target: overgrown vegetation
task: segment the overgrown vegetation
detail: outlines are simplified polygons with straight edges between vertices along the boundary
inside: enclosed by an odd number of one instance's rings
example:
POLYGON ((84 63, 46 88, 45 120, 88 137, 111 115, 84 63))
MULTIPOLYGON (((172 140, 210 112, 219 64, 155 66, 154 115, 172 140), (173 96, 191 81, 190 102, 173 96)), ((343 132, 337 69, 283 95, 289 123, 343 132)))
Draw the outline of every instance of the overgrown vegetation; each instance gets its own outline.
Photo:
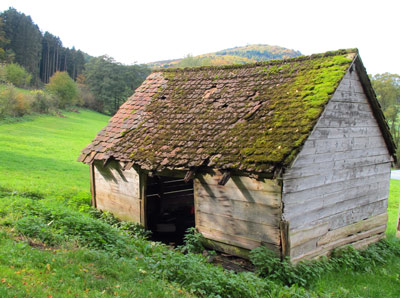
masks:
POLYGON ((357 297, 396 297, 400 289, 399 276, 400 268, 399 243, 392 239, 398 210, 400 181, 392 181, 389 205, 389 239, 373 246, 365 251, 357 251, 351 248, 335 252, 333 259, 301 264, 294 266, 287 261, 283 262, 262 248, 252 252, 258 275, 253 273, 234 273, 208 263, 208 258, 192 252, 202 252, 201 237, 192 229, 186 236, 185 246, 177 250, 162 244, 146 241, 148 234, 140 226, 118 220, 109 213, 93 210, 90 205, 88 170, 86 166, 75 162, 80 150, 109 119, 103 115, 83 110, 78 113, 66 113, 66 118, 43 116, 30 121, 0 125, 0 173, 0 296, 35 297, 57 296, 68 297, 109 297, 113 296, 164 297, 186 296, 217 297, 357 297))
POLYGON ((316 261, 304 261, 294 265, 287 259, 281 260, 275 253, 264 247, 257 248, 250 252, 250 259, 256 268, 256 273, 265 277, 280 281, 284 284, 289 285, 295 284, 307 287, 325 274, 330 272, 349 271, 363 271, 368 272, 380 265, 387 264, 395 256, 400 257, 400 241, 395 241, 381 240, 380 242, 370 245, 366 250, 357 250, 350 246, 340 249, 334 250, 329 258, 322 258, 316 261))
POLYGON ((189 253, 185 255, 162 244, 145 241, 141 229, 138 233, 134 232, 136 228, 128 229, 125 222, 118 222, 109 216, 98 215, 94 212, 87 212, 89 205, 85 209, 80 201, 76 206, 76 200, 71 200, 49 198, 37 200, 24 197, 9 195, 2 198, 0 202, 1 227, 13 227, 13 229, 4 229, 15 239, 22 236, 33 246, 49 247, 53 249, 60 247, 70 249, 75 246, 99 251, 109 259, 117 261, 122 258, 131 264, 136 264, 136 270, 155 279, 159 279, 171 282, 185 288, 189 293, 218 297, 259 297, 267 295, 286 294, 306 295, 306 291, 297 287, 288 288, 277 285, 270 281, 261 279, 250 273, 241 273, 227 272, 220 268, 207 263, 207 259, 200 255, 189 253))
MULTIPOLYGON (((12 8, 9 9, 0 13, 0 84, 10 84, 14 86, 28 89, 35 88, 41 90, 46 84, 46 91, 53 95, 56 100, 52 107, 59 109, 64 109, 74 105, 83 106, 110 115, 114 114, 122 103, 126 100, 143 81, 150 72, 149 67, 142 65, 124 65, 115 61, 111 57, 103 56, 96 58, 74 48, 70 49, 63 46, 60 38, 48 32, 42 33, 37 25, 32 21, 31 17, 12 8)), ((18 117, 33 112, 29 107, 29 99, 18 100, 28 104, 22 108, 23 112, 16 113, 11 111, 0 115, 0 117, 18 117)), ((48 109, 42 108, 40 113, 47 113, 48 109)), ((45 102, 46 98, 40 97, 41 103, 45 102)))

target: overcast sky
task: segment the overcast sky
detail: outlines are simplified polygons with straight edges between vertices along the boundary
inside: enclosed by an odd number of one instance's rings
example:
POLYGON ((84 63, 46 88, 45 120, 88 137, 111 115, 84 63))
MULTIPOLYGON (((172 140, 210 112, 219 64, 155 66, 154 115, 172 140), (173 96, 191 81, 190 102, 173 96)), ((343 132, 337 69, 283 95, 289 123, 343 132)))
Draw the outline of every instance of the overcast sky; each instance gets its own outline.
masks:
POLYGON ((249 44, 262 44, 277 45, 301 51, 305 55, 344 48, 358 48, 368 72, 373 74, 387 72, 400 74, 400 0, 333 0, 329 1, 315 0, 288 0, 284 1, 254 0, 231 1, 221 0, 182 1, 176 0, 143 0, 139 1, 111 0, 106 1, 76 0, 61 1, 53 0, 0 0, 0 10, 4 11, 11 6, 30 16, 42 31, 48 31, 54 35, 59 36, 65 46, 70 47, 74 46, 93 56, 106 54, 125 64, 140 63, 183 57, 189 54, 196 55, 249 44))

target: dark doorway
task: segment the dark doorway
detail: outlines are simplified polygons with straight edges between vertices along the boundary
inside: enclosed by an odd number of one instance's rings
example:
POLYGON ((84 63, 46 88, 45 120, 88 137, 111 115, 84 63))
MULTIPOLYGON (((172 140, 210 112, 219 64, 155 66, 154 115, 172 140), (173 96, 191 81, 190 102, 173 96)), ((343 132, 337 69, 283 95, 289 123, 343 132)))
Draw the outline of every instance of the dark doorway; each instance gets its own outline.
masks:
POLYGON ((162 176, 147 177, 146 200, 146 208, 147 228, 152 231, 152 240, 161 241, 167 244, 176 245, 174 246, 183 244, 183 238, 186 230, 190 227, 195 227, 193 180, 185 183, 183 178, 178 178, 162 176))

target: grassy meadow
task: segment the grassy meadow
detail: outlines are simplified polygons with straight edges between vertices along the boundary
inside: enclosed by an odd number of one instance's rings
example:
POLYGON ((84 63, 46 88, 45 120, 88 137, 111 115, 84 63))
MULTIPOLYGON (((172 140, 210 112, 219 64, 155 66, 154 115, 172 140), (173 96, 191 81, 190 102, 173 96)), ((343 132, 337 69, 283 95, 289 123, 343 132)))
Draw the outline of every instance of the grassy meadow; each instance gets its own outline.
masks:
POLYGON ((86 165, 76 162, 80 152, 107 123, 109 117, 104 115, 81 109, 80 113, 70 112, 64 114, 66 118, 47 115, 34 117, 34 121, 25 121, 14 123, 0 124, 0 186, 19 192, 33 192, 45 195, 62 195, 67 193, 86 192, 91 188, 88 176, 89 171, 86 165))
MULTIPOLYGON (((400 248, 398 254, 386 254, 383 261, 377 255, 362 262, 372 262, 358 270, 343 267, 340 271, 334 270, 324 272, 304 289, 297 286, 285 286, 282 282, 265 279, 251 273, 233 273, 208 263, 201 255, 180 253, 163 245, 147 241, 138 236, 131 237, 129 233, 137 228, 126 223, 118 223, 106 214, 100 214, 90 208, 89 183, 89 167, 76 161, 81 149, 91 141, 99 130, 106 125, 109 117, 83 109, 78 113, 64 113, 65 117, 49 116, 40 116, 13 123, 0 123, 0 297, 207 297, 400 297, 400 248)), ((388 235, 389 241, 395 242, 394 238, 400 197, 400 181, 392 180, 390 185, 388 235)))

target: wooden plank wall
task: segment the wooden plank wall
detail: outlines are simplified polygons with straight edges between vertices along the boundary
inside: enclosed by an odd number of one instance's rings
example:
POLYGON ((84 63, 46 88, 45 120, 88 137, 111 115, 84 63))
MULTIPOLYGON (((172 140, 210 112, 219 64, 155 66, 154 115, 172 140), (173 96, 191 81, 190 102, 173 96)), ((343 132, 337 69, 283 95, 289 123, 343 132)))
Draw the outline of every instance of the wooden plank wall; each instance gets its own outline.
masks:
POLYGON ((277 252, 280 252, 280 232, 281 210, 281 187, 277 180, 266 179, 261 181, 247 177, 232 176, 224 186, 217 184, 222 177, 221 173, 214 173, 213 175, 209 174, 202 175, 194 180, 195 211, 196 225, 198 229, 206 238, 223 243, 234 246, 247 249, 251 249, 264 245, 272 249, 277 252))
POLYGON ((106 210, 111 212, 119 218, 136 222, 141 223, 141 202, 140 181, 138 172, 133 168, 124 171, 122 165, 116 161, 109 161, 105 167, 102 162, 95 162, 94 167, 95 196, 97 209, 106 210))
POLYGON ((289 233, 292 261, 329 253, 334 248, 349 243, 367 244, 383 237, 386 226, 386 215, 390 176, 391 158, 358 77, 356 71, 348 72, 345 76, 303 148, 290 169, 283 176, 283 191, 284 219, 289 221, 289 233))

